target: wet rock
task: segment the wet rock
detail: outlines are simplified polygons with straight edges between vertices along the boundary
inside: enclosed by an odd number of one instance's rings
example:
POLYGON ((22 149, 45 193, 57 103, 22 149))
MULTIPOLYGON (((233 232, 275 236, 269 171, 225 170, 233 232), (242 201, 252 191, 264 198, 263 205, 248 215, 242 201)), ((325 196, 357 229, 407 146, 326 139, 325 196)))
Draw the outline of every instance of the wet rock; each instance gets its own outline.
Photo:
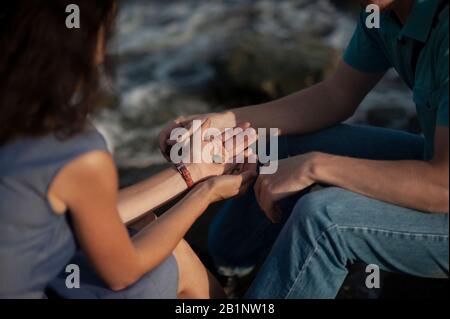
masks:
POLYGON ((418 115, 414 115, 409 118, 406 129, 409 132, 418 134, 422 131, 421 129, 419 120, 417 116, 418 115))
POLYGON ((331 3, 339 9, 343 11, 352 11, 357 12, 359 9, 360 11, 360 5, 357 1, 351 0, 330 0, 331 3))
POLYGON ((373 106, 374 107, 364 110, 357 110, 357 118, 350 120, 349 123, 362 124, 385 128, 401 130, 416 134, 420 134, 422 132, 417 115, 410 107, 398 106, 393 107, 373 106))
POLYGON ((366 123, 373 126, 388 128, 401 129, 405 129, 408 125, 409 119, 409 115, 405 108, 401 107, 378 107, 368 111, 366 117, 366 123))
POLYGON ((242 36, 213 62, 222 85, 231 88, 240 94, 244 92, 251 92, 256 95, 264 96, 270 99, 281 97, 312 85, 324 79, 334 70, 340 55, 338 51, 328 46, 321 41, 305 36, 276 37, 261 36, 252 34, 242 36))

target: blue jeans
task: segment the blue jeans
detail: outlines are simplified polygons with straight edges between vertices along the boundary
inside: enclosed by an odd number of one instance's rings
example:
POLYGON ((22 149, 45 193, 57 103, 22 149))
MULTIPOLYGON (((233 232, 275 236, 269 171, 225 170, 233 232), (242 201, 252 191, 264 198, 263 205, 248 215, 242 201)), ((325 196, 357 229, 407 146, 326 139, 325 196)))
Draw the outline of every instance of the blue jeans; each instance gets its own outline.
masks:
MULTIPOLYGON (((430 214, 389 204, 336 187, 327 187, 317 191, 306 191, 282 203, 284 214, 283 222, 278 225, 271 224, 258 207, 252 191, 243 197, 229 201, 214 219, 209 231, 209 248, 216 266, 228 275, 247 273, 262 262, 262 267, 246 296, 251 299, 268 298, 335 298, 348 272, 347 265, 357 261, 376 265, 383 270, 430 278, 449 278, 449 216, 444 214, 430 214)), ((313 134, 283 138, 280 142, 280 158, 316 151, 367 159, 388 160, 423 159, 424 141, 422 136, 391 130, 362 126, 341 125, 313 134)))

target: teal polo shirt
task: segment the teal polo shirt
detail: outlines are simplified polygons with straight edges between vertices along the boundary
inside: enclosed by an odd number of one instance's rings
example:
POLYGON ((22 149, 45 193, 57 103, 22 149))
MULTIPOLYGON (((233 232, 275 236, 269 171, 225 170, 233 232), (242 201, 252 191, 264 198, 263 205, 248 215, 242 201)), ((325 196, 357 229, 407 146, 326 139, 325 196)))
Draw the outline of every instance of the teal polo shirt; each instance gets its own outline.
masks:
POLYGON ((413 91, 418 117, 426 141, 424 159, 432 159, 434 152, 434 142, 436 127, 441 126, 448 127, 449 121, 449 40, 448 7, 444 8, 447 1, 433 0, 417 0, 415 5, 408 19, 404 25, 400 23, 394 12, 386 11, 381 13, 380 28, 368 29, 365 23, 368 14, 364 12, 360 15, 357 28, 344 55, 344 60, 347 64, 360 71, 368 73, 375 72, 384 72, 393 67, 413 91), (412 66, 417 60, 416 69, 412 66), (413 57, 417 55, 418 59, 413 57))

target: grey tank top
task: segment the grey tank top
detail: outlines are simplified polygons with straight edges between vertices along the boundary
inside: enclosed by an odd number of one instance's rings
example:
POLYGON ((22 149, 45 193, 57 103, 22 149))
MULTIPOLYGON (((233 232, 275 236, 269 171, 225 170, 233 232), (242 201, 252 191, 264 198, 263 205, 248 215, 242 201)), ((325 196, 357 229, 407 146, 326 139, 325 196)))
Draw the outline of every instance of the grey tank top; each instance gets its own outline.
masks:
POLYGON ((59 274, 74 255, 76 250, 76 242, 66 216, 54 213, 47 199, 47 192, 54 178, 63 167, 76 158, 82 155, 96 150, 107 151, 106 143, 101 135, 94 127, 90 125, 84 132, 64 141, 59 140, 53 135, 37 138, 23 138, 0 147, 0 298, 44 298, 44 290, 53 279, 59 274))

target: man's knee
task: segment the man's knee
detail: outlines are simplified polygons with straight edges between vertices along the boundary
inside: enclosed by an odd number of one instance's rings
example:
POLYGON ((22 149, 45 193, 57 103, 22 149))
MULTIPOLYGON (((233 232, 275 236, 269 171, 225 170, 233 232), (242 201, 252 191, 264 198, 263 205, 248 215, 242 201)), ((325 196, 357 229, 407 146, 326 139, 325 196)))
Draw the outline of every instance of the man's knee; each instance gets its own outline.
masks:
POLYGON ((322 190, 310 193, 302 197, 297 203, 290 218, 287 223, 285 233, 302 247, 309 247, 314 250, 322 251, 327 258, 332 258, 335 264, 345 265, 347 260, 346 245, 344 237, 342 237, 339 231, 339 219, 336 220, 335 216, 345 212, 344 205, 339 200, 340 198, 345 200, 345 195, 346 191, 338 188, 330 187, 322 190))
POLYGON ((335 212, 339 209, 341 201, 345 198, 345 190, 333 187, 329 187, 318 191, 312 192, 299 199, 293 210, 291 219, 293 219, 303 227, 307 229, 316 229, 318 228, 323 231, 325 229, 332 226, 335 222, 333 216, 335 212))

